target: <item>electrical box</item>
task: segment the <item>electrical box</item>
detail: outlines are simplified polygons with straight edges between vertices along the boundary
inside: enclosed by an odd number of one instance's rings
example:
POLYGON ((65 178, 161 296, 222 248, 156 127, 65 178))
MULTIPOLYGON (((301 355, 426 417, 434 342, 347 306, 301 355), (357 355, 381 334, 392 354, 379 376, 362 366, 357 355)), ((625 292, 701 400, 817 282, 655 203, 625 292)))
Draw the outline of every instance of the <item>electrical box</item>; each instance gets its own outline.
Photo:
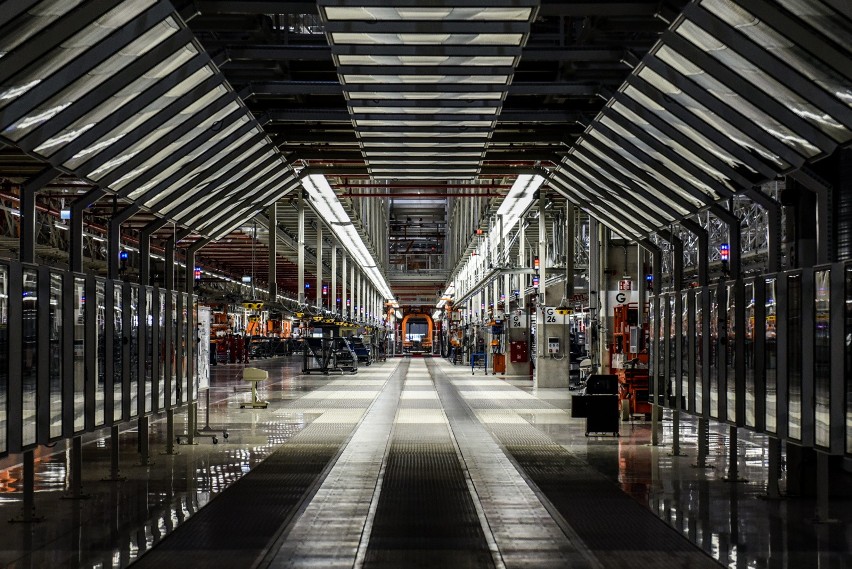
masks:
POLYGON ((523 363, 528 362, 528 347, 526 341, 512 341, 510 344, 510 361, 513 363, 523 363))
POLYGON ((558 355, 560 352, 560 338, 556 337, 548 337, 548 354, 553 355, 558 355))

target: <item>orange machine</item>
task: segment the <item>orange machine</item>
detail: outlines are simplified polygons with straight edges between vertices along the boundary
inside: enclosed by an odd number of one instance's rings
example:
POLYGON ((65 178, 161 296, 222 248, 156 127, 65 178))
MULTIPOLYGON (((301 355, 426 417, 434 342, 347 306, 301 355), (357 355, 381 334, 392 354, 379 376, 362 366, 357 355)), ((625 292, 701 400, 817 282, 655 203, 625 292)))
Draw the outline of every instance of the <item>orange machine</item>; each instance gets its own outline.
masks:
POLYGON ((404 316, 401 323, 401 330, 403 349, 410 350, 415 347, 413 342, 409 337, 407 327, 412 320, 416 321, 423 320, 426 322, 427 330, 422 339, 420 345, 424 351, 431 352, 433 331, 434 326, 432 318, 428 314, 420 313, 411 313, 404 316))
POLYGON ((629 402, 629 414, 641 414, 650 415, 651 411, 649 396, 648 353, 642 349, 642 339, 645 335, 645 326, 639 324, 639 311, 638 303, 615 305, 613 317, 613 342, 610 348, 610 368, 614 374, 618 376, 620 387, 620 398, 629 402))

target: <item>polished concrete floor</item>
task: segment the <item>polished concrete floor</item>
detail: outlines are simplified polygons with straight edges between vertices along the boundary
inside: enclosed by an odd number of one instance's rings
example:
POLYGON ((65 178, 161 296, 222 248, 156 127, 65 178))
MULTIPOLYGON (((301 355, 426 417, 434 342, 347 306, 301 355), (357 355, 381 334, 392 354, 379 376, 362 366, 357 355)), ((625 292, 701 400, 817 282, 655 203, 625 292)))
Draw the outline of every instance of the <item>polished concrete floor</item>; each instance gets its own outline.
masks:
MULTIPOLYGON (((690 418, 680 423, 683 456, 671 456, 672 423, 664 419, 661 446, 650 446, 650 424, 640 421, 621 424, 621 436, 585 436, 585 420, 570 417, 570 391, 558 389, 534 390, 530 381, 487 376, 436 358, 393 359, 361 369, 357 375, 303 376, 298 357, 269 359, 251 364, 270 370, 270 379, 260 389, 269 409, 239 409, 250 396, 240 381, 240 365, 213 367, 209 424, 230 434, 175 447, 179 454, 165 455, 166 422, 155 419, 151 429, 152 464, 139 465, 136 429, 120 433, 121 481, 104 481, 110 472, 110 439, 107 432, 86 437, 83 454, 85 499, 67 499, 69 450, 60 445, 38 451, 36 469, 36 513, 45 519, 38 523, 9 523, 0 534, 0 567, 255 567, 636 567, 831 568, 852 567, 852 498, 833 498, 829 514, 835 523, 817 521, 813 498, 766 499, 767 443, 760 435, 739 434, 740 482, 728 482, 728 427, 711 426, 710 469, 694 468, 698 430, 690 418)), ((0 462, 0 519, 11 519, 21 512, 21 457, 11 456, 0 462)), ((183 413, 178 413, 176 429, 183 433, 183 413)), ((839 477, 831 483, 848 486, 850 479, 839 477)))

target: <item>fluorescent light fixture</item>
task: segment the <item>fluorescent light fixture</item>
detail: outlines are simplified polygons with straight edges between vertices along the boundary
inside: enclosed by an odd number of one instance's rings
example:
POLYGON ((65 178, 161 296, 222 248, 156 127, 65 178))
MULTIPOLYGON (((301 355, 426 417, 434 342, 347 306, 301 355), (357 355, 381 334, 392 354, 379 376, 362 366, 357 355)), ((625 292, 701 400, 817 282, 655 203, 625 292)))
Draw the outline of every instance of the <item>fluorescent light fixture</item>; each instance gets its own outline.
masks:
POLYGON ((545 181, 543 177, 539 175, 532 175, 524 174, 519 175, 501 205, 497 212, 498 216, 503 216, 503 238, 513 229, 522 214, 531 206, 535 193, 545 181))
POLYGON ((352 258, 367 275, 381 295, 388 301, 393 301, 393 296, 383 275, 376 265, 375 261, 333 190, 324 176, 320 174, 305 176, 301 181, 303 186, 308 192, 311 197, 311 202, 317 212, 331 227, 352 258))
POLYGON ((71 218, 71 210, 69 209, 61 209, 60 212, 60 219, 65 220, 70 220, 71 218))
POLYGON ((242 279, 242 283, 247 283, 245 284, 251 283, 252 279, 252 277, 248 275, 243 275, 241 281, 242 279))

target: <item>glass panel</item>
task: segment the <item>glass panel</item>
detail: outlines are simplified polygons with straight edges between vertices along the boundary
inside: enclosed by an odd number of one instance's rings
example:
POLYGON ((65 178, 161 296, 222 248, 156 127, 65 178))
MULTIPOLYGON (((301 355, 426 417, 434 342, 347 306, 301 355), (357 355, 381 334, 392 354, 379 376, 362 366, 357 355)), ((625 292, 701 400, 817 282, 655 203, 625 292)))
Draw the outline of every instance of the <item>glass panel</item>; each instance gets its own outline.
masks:
POLYGON ((726 293, 726 322, 724 352, 725 361, 726 411, 726 420, 734 423, 737 419, 736 367, 737 360, 736 340, 737 336, 736 301, 736 284, 728 284, 726 293))
POLYGON ((131 417, 139 415, 139 400, 138 396, 139 382, 139 343, 140 339, 139 334, 140 319, 139 312, 139 289, 135 285, 130 288, 128 333, 130 344, 129 356, 130 392, 128 395, 131 401, 130 412, 131 417))
POLYGON ((159 312, 158 316, 159 328, 159 339, 157 347, 157 357, 159 362, 158 375, 157 407, 161 409, 165 408, 165 375, 166 353, 165 337, 166 323, 166 296, 165 291, 159 291, 159 312))
POLYGON ((187 44, 165 60, 143 74, 110 98, 107 102, 94 109, 37 147, 34 151, 44 156, 50 156, 102 121, 108 116, 132 101, 146 90, 193 58, 198 53, 196 48, 191 44, 187 44))
POLYGON ((93 46, 153 4, 155 0, 131 0, 121 4, 55 48, 45 57, 40 58, 37 63, 29 67, 15 76, 12 83, 7 85, 0 95, 0 107, 6 106, 12 101, 17 99, 57 71, 88 50, 93 46))
POLYGON ((687 409, 694 410, 689 399, 689 350, 690 346, 689 341, 689 313, 688 292, 684 290, 681 294, 681 299, 680 332, 679 339, 682 348, 681 353, 681 389, 680 393, 687 409))
POLYGON ((7 441, 8 423, 8 397, 9 375, 9 273, 7 265, 0 265, 0 452, 6 452, 8 447, 7 441))
POLYGON ((845 368, 844 373, 846 389, 846 452, 852 455, 852 263, 846 267, 845 274, 845 333, 844 344, 845 360, 844 364, 845 368))
POLYGON ((779 3, 792 13, 808 23, 821 33, 835 41, 838 45, 843 46, 848 45, 848 39, 852 33, 852 27, 847 20, 841 17, 830 8, 821 2, 816 2, 812 0, 779 0, 779 3))
POLYGON ((75 277, 74 284, 74 404, 74 431, 79 432, 85 428, 85 385, 86 381, 85 346, 85 333, 86 323, 85 304, 86 300, 85 293, 85 279, 81 277, 75 277))
POLYGON ((655 127, 635 113, 620 103, 615 102, 610 109, 624 116, 628 122, 639 126, 643 132, 650 135, 673 150, 680 156, 694 165, 700 168, 715 179, 718 183, 722 184, 730 190, 735 192, 740 190, 729 179, 689 150, 684 146, 668 137, 655 127))
POLYGON ((171 292, 170 319, 171 332, 169 346, 168 356, 170 359, 170 376, 171 380, 170 387, 170 403, 174 406, 177 402, 177 391, 178 377, 177 372, 178 368, 177 355, 178 333, 178 320, 177 293, 171 292))
POLYGON ((180 398, 182 401, 186 401, 189 393, 189 383, 190 379, 188 376, 188 351, 190 335, 189 332, 188 309, 188 295, 182 295, 182 316, 181 339, 180 345, 181 353, 181 367, 182 387, 182 394, 180 398))
POLYGON ((63 339, 63 275, 59 273, 50 273, 49 323, 49 356, 49 391, 50 419, 49 438, 56 438, 62 436, 62 385, 64 344, 63 339))
MULTIPOLYGON (((664 47, 657 52, 657 56, 679 72, 693 81, 724 104, 728 105, 739 112, 769 134, 804 156, 809 157, 815 156, 820 153, 820 149, 815 146, 808 140, 800 136, 744 97, 696 65, 686 60, 681 54, 670 48, 664 47)), ((690 22, 686 21, 677 30, 700 49, 707 50, 706 46, 697 44, 695 36, 700 34, 690 22)))
MULTIPOLYGON (((86 148, 80 151, 64 163, 66 167, 74 169, 125 136, 154 115, 162 111, 177 99, 191 90, 213 74, 209 68, 203 67, 153 102, 137 112, 129 119, 86 148)), ((174 128, 182 118, 187 118, 182 114, 178 114, 159 128, 150 133, 156 140, 166 134, 168 129, 174 128)), ((107 161, 96 171, 99 176, 103 175, 110 169, 129 159, 127 152, 122 154, 121 162, 117 161, 117 157, 107 161)), ((104 156, 110 156, 109 152, 104 156)))
MULTIPOLYGON (((167 163, 177 157, 181 158, 175 162, 182 165, 194 159, 227 135, 223 132, 239 127, 240 121, 229 122, 229 128, 222 128, 211 137, 210 132, 216 123, 221 123, 231 113, 238 110, 239 106, 234 102, 225 105, 225 107, 193 128, 186 134, 176 141, 167 145, 139 166, 116 180, 109 186, 117 192, 136 179, 142 174, 156 165, 167 163), (204 139, 204 143, 190 152, 186 153, 187 146, 192 140, 204 139)), ((157 177, 146 176, 143 188, 147 189, 164 179, 171 173, 177 170, 179 166, 173 164, 170 169, 161 173, 157 177)))
POLYGON ((797 440, 801 440, 802 416, 802 335, 803 331, 802 318, 802 279, 800 274, 787 275, 787 298, 788 308, 786 337, 788 338, 787 345, 788 417, 788 437, 797 440))
POLYGON ((710 398, 710 416, 716 418, 719 416, 719 387, 718 364, 720 332, 719 311, 720 308, 717 300, 718 292, 716 287, 710 287, 708 291, 710 302, 709 308, 710 312, 709 318, 710 350, 708 362, 709 370, 710 398))
MULTIPOLYGON (((101 156, 107 161, 100 163, 100 158, 94 162, 99 164, 95 169, 87 173, 88 178, 99 180, 118 167, 129 161, 138 154, 169 133, 186 121, 192 116, 211 104, 227 92, 223 86, 219 85, 183 109, 160 126, 150 131, 137 142, 117 155, 111 156, 107 152, 101 156)), ((84 153, 80 153, 72 159, 79 166, 88 158, 84 153)), ((128 130, 123 134, 129 134, 128 130)))
POLYGON ((656 370, 655 364, 656 360, 654 356, 658 341, 658 327, 656 326, 655 307, 658 301, 656 297, 651 297, 649 307, 649 328, 650 332, 648 342, 648 346, 649 360, 648 364, 649 370, 649 379, 651 382, 650 390, 653 391, 653 380, 655 376, 656 370))
POLYGON ((34 445, 36 441, 37 407, 37 372, 39 355, 37 349, 38 309, 38 272, 33 269, 23 269, 23 301, 22 350, 21 369, 22 381, 23 417, 23 445, 34 445))
POLYGON ((20 45, 25 41, 41 31, 83 2, 83 0, 44 0, 13 20, 14 26, 6 31, 0 40, 0 57, 4 56, 20 45))
MULTIPOLYGON (((127 197, 134 200, 176 172, 191 161, 195 159, 208 150, 221 140, 230 135, 247 121, 248 117, 241 117, 240 119, 232 122, 214 136, 209 137, 195 150, 176 161, 158 175, 148 180, 144 184, 137 187, 131 187, 127 197)), ((183 182, 198 175, 214 164, 220 164, 227 153, 244 142, 256 133, 250 132, 233 143, 233 145, 222 149, 214 156, 188 174, 183 177, 183 182)), ((117 191, 121 190, 127 193, 126 182, 117 182, 111 186, 117 191)), ((163 197, 174 191, 174 186, 168 191, 162 192, 163 197)), ((193 131, 194 136, 199 135, 193 131)), ((170 152, 175 152, 172 147, 170 152)), ((150 159, 146 164, 151 164, 150 159)))
POLYGON ((664 295, 660 295, 659 300, 658 337, 657 345, 658 351, 658 363, 657 376, 659 379, 659 387, 658 391, 655 395, 658 404, 663 403, 659 399, 659 395, 666 392, 665 385, 666 381, 665 372, 666 353, 665 352, 666 344, 665 340, 666 336, 666 320, 665 315, 667 311, 667 297, 664 295))
MULTIPOLYGON (((726 85, 697 66, 688 62, 677 52, 668 48, 662 48, 658 54, 660 58, 696 83, 722 102, 731 106, 771 135, 801 154, 810 157, 820 153, 820 149, 726 85)), ((780 86, 759 69, 690 22, 686 21, 676 31, 701 50, 715 58, 724 66, 745 77, 759 88, 769 93, 771 97, 796 114, 808 121, 807 113, 812 113, 825 118, 822 122, 816 121, 817 128, 831 132, 845 130, 836 120, 817 109, 785 88, 781 90, 780 86), (774 87, 776 91, 766 91, 774 87)))
POLYGON ((815 444, 824 447, 830 447, 830 435, 831 419, 830 406, 831 384, 831 343, 830 324, 831 320, 830 303, 830 270, 816 271, 814 275, 815 280, 814 317, 815 328, 814 333, 814 366, 815 444))
POLYGON ((118 421, 122 419, 122 401, 123 387, 122 378, 125 363, 123 359, 124 338, 123 317, 122 288, 123 284, 120 282, 113 282, 114 291, 113 314, 113 408, 113 420, 118 421))
MULTIPOLYGON (((704 0, 700 5, 746 35, 753 41, 835 96, 848 105, 852 105, 852 88, 842 76, 815 58, 794 42, 788 39, 773 28, 761 21, 741 7, 728 0, 704 0)), ((828 28, 820 27, 820 32, 830 35, 828 28)), ((851 27, 845 36, 852 32, 851 27)), ((841 20, 833 16, 832 20, 841 20)))
POLYGON ((677 394, 676 390, 679 379, 677 375, 677 366, 678 362, 677 355, 677 347, 680 337, 680 329, 679 316, 676 311, 676 298, 679 293, 675 292, 668 295, 668 325, 669 351, 668 355, 669 359, 669 377, 667 382, 669 399, 668 404, 674 406, 675 403, 673 397, 677 394))
MULTIPOLYGON (((652 70, 646 67, 639 72, 640 77, 704 121, 710 126, 725 134, 735 143, 751 153, 761 157, 776 169, 785 169, 789 166, 786 162, 746 135, 725 119, 715 113, 652 70)), ((680 61, 684 61, 681 56, 680 61)))
POLYGON ((40 125, 48 121, 68 107, 94 90, 101 84, 156 46, 179 29, 173 18, 169 18, 152 28, 77 80, 2 132, 4 135, 16 141, 40 125))
POLYGON ((754 349, 755 331, 755 282, 749 282, 745 284, 744 298, 746 303, 745 310, 745 342, 744 346, 745 380, 745 415, 744 420, 746 425, 752 427, 756 426, 756 400, 755 369, 755 353, 754 349))
POLYGON ((153 295, 152 290, 146 288, 145 293, 146 346, 145 361, 145 376, 144 378, 145 388, 143 412, 150 413, 153 409, 153 375, 155 352, 153 329, 154 327, 154 316, 153 295))
POLYGON ((96 280, 96 328, 95 341, 96 343, 94 347, 96 356, 95 367, 95 376, 96 380, 95 389, 95 425, 102 425, 105 420, 104 414, 105 408, 105 365, 106 361, 105 344, 106 307, 105 302, 105 283, 100 280, 96 280))
POLYGON ((695 374, 696 380, 695 409, 696 413, 703 414, 703 400, 704 394, 703 377, 705 361, 704 346, 704 325, 703 294, 703 290, 695 290, 695 297, 695 374))
POLYGON ((778 428, 777 423, 777 360, 778 356, 776 326, 777 321, 776 306, 776 277, 765 278, 766 297, 765 302, 765 323, 764 328, 765 340, 764 352, 766 392, 766 431, 776 433, 778 428))
MULTIPOLYGON (((714 201, 720 198, 718 194, 710 187, 672 161, 665 155, 659 152, 644 141, 608 117, 605 116, 599 120, 604 125, 634 145, 641 151, 647 154, 651 159, 659 161, 662 165, 673 173, 708 195, 708 201, 714 201)), ((643 168, 663 184, 676 191, 680 183, 674 183, 668 178, 668 174, 664 174, 645 162, 643 168)), ((686 199, 695 200, 689 193, 677 191, 686 199)), ((629 155, 633 155, 633 151, 628 151, 629 155)))
POLYGON ((474 34, 442 33, 365 33, 333 32, 331 36, 334 44, 374 45, 508 45, 520 46, 523 39, 523 34, 517 33, 490 33, 474 34))

